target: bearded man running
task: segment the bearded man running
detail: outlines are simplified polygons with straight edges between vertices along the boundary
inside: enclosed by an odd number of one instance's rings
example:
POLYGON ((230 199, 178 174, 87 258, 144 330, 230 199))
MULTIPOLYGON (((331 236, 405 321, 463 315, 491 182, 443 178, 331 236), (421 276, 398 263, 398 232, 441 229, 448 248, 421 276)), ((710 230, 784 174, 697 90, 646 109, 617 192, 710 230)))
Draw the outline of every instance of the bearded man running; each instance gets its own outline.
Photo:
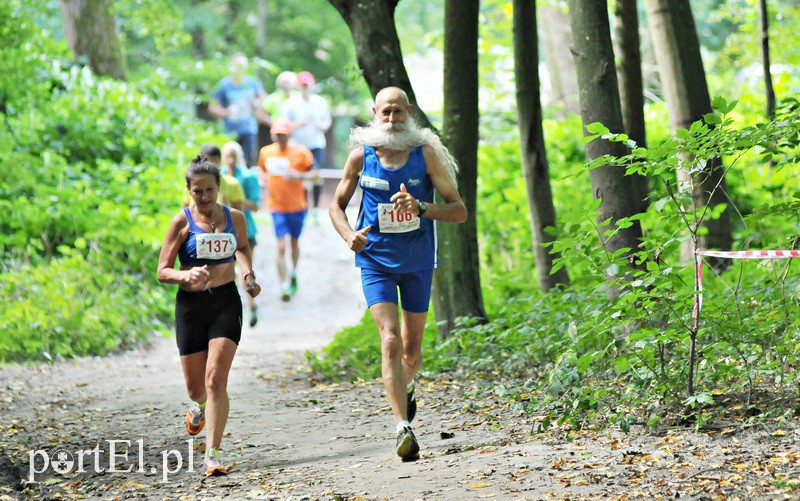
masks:
POLYGON ((372 111, 375 118, 370 125, 352 130, 350 140, 352 149, 345 164, 342 179, 336 190, 329 212, 333 225, 355 254, 355 265, 361 268, 362 286, 367 303, 381 336, 382 362, 382 378, 396 422, 396 452, 404 461, 418 457, 419 445, 410 425, 416 413, 415 385, 414 378, 422 362, 421 344, 430 300, 433 270, 437 266, 436 231, 435 220, 462 223, 467 219, 467 210, 458 192, 455 179, 457 168, 454 158, 433 132, 417 125, 410 116, 413 110, 405 91, 396 87, 386 87, 377 94, 372 111), (349 225, 345 210, 359 185, 363 193, 355 230, 349 225), (398 319, 398 287, 402 310, 402 327, 398 319), (434 190, 438 192, 444 203, 433 204, 434 190))

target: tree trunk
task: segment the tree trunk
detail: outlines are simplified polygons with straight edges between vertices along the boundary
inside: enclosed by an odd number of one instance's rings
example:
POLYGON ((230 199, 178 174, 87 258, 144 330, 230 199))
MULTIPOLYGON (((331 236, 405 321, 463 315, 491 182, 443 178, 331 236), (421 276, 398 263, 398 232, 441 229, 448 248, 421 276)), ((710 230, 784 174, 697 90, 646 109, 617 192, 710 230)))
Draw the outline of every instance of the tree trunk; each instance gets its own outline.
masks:
MULTIPOLYGON (((206 49, 205 30, 202 22, 198 20, 194 20, 190 22, 184 21, 190 35, 193 54, 195 59, 205 59, 207 50, 206 49)), ((190 5, 192 10, 199 8, 203 0, 191 0, 190 5)))
MULTIPOLYGON (((268 0, 257 0, 257 24, 255 28, 256 36, 256 56, 262 59, 266 60, 267 33, 268 11, 268 0)), ((257 74, 262 82, 266 81, 267 75, 264 69, 260 65, 257 74)))
POLYGON ((542 20, 538 27, 540 31, 543 44, 543 55, 547 67, 553 102, 564 110, 558 115, 563 118, 570 113, 580 114, 579 94, 574 63, 569 48, 572 36, 568 17, 559 6, 543 5, 540 10, 540 16, 542 20))
MULTIPOLYGON (((702 119, 703 115, 712 111, 697 35, 689 0, 645 0, 652 40, 670 116, 671 125, 674 130, 689 129, 692 123, 702 119)), ((710 160, 704 170, 692 176, 682 168, 677 171, 678 178, 682 180, 692 180, 692 192, 695 208, 725 203, 729 204, 718 219, 703 222, 709 233, 698 237, 698 247, 730 250, 732 243, 731 210, 721 158, 710 160)), ((694 249, 683 248, 683 260, 690 260, 694 249)))
POLYGON ((385 87, 395 86, 405 90, 414 107, 414 117, 421 126, 431 127, 429 120, 422 110, 416 104, 416 100, 403 60, 401 48, 393 16, 398 0, 328 0, 338 11, 350 29, 356 49, 358 63, 372 96, 385 87))
POLYGON ((766 99, 766 104, 767 118, 770 120, 774 118, 775 113, 776 99, 772 82, 770 66, 769 31, 769 24, 767 0, 759 0, 759 10, 760 32, 762 55, 762 60, 764 76, 766 99))
POLYGON ((115 21, 110 9, 111 0, 60 0, 65 34, 69 47, 77 60, 85 59, 88 65, 94 73, 122 80, 126 80, 126 68, 125 59, 117 33, 115 21))
MULTIPOLYGON (((619 50, 617 72, 619 80, 619 89, 623 119, 626 134, 641 147, 646 147, 643 84, 638 15, 637 8, 637 0, 616 0, 616 36, 617 46, 619 50)), ((635 174, 630 177, 636 191, 637 197, 640 202, 639 211, 643 212, 647 209, 648 203, 647 197, 649 193, 647 176, 635 174)))
MULTIPOLYGON (((572 51, 574 56, 580 94, 581 115, 584 126, 599 121, 613 132, 622 132, 623 126, 618 87, 615 69, 606 0, 569 0, 569 13, 573 35, 572 51)), ((590 180, 594 197, 601 199, 597 220, 598 224, 610 218, 610 227, 613 228, 618 220, 634 215, 637 211, 639 204, 631 184, 631 178, 625 175, 625 167, 617 165, 604 165, 590 171, 590 180)), ((635 220, 632 225, 607 238, 600 237, 605 250, 611 254, 622 248, 630 248, 632 253, 638 249, 642 235, 641 225, 635 220)), ((598 138, 586 145, 587 160, 591 161, 603 155, 624 156, 628 150, 622 143, 609 141, 598 138)), ((607 290, 608 297, 618 296, 619 290, 611 285, 607 290)), ((600 227, 602 233, 609 227, 600 227)))
POLYGON ((223 38, 227 46, 231 47, 235 47, 237 44, 236 21, 239 14, 240 7, 239 4, 239 0, 228 0, 226 3, 227 7, 226 18, 220 20, 223 24, 223 38))
POLYGON ((542 244, 553 241, 555 237, 545 232, 545 228, 555 226, 556 216, 553 203, 542 123, 542 114, 538 65, 538 44, 535 0, 513 0, 513 18, 516 90, 523 171, 527 190, 531 229, 533 237, 533 247, 540 288, 546 291, 561 284, 568 284, 569 280, 566 269, 562 267, 554 274, 550 274, 554 259, 560 255, 552 254, 542 244))
MULTIPOLYGON (((768 120, 774 119, 775 113, 776 99, 771 76, 771 71, 769 41, 769 22, 767 0, 759 0, 759 14, 760 32, 765 89, 766 99, 766 113, 768 120)), ((771 158, 769 164, 772 170, 775 166, 775 160, 771 158)))
POLYGON ((433 302, 440 335, 448 336, 456 326, 456 319, 466 317, 482 323, 487 320, 482 298, 476 216, 478 127, 479 123, 478 94, 478 28, 479 0, 445 0, 444 77, 443 136, 460 167, 457 186, 470 216, 464 224, 437 223, 439 244, 439 258, 440 266, 435 273, 433 302))

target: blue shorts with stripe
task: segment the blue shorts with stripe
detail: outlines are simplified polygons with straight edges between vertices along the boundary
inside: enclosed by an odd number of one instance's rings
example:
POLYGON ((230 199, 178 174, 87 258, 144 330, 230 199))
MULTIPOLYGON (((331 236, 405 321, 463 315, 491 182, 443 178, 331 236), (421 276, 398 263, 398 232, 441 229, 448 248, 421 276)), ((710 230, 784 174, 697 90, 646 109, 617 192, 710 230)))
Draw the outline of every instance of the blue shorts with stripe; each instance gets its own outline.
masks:
POLYGON ((407 273, 391 273, 362 267, 361 271, 362 287, 368 307, 381 302, 386 302, 398 304, 398 291, 403 310, 413 313, 423 313, 428 311, 430 303, 433 269, 407 273))

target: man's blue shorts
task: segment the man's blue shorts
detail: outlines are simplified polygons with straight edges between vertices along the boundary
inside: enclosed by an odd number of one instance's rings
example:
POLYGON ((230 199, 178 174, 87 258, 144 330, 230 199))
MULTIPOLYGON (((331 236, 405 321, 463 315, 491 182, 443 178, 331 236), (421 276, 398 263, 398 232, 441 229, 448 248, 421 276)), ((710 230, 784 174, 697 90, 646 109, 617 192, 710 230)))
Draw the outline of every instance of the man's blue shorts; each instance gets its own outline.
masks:
POLYGON ((303 228, 304 220, 306 216, 307 210, 303 210, 301 211, 288 213, 272 212, 275 234, 277 238, 282 238, 289 233, 293 239, 298 239, 300 236, 303 228))
POLYGON ((414 313, 423 313, 428 311, 431 293, 433 269, 410 273, 388 273, 371 269, 361 268, 362 287, 368 307, 381 302, 387 302, 398 304, 398 286, 403 310, 414 313))

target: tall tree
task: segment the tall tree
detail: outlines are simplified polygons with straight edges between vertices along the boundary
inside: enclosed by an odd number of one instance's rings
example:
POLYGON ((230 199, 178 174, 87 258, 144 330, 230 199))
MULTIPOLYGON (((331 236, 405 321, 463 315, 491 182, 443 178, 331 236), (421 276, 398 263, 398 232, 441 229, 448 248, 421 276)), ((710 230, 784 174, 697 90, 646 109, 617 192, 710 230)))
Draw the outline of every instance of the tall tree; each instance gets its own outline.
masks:
POLYGON ((546 63, 553 102, 564 108, 560 115, 565 116, 569 113, 579 113, 580 109, 576 76, 574 62, 569 50, 572 34, 568 17, 560 5, 553 5, 553 2, 546 2, 541 7, 540 12, 541 22, 538 27, 542 37, 543 55, 546 63))
MULTIPOLYGON (((256 35, 255 40, 256 54, 259 58, 266 59, 267 32, 268 12, 268 0, 256 0, 257 14, 257 21, 255 29, 256 35)), ((259 77, 263 80, 265 76, 262 71, 259 71, 259 77)))
POLYGON ((60 0, 65 35, 70 49, 76 59, 85 59, 89 67, 97 74, 111 77, 122 80, 126 79, 126 64, 120 41, 117 34, 116 25, 111 9, 111 0, 60 0))
MULTIPOLYGON (((623 125, 606 0, 569 0, 569 14, 573 37, 572 52, 574 57, 580 93, 581 116, 584 126, 598 121, 614 132, 622 132, 623 125)), ((597 219, 599 223, 610 220, 610 227, 615 228, 618 220, 637 214, 639 205, 629 177, 625 175, 625 167, 617 165, 603 165, 592 170, 589 176, 594 197, 601 199, 597 219)), ((603 246, 611 255, 622 248, 637 250, 643 233, 638 220, 628 227, 620 229, 607 238, 601 236, 603 246)), ((628 149, 621 143, 598 138, 588 143, 586 149, 587 160, 591 161, 603 155, 624 156, 628 149)), ((616 287, 608 287, 607 294, 612 298, 620 293, 616 287)))
POLYGON ((226 15, 224 19, 221 19, 224 27, 223 35, 226 45, 231 46, 235 46, 236 42, 237 18, 241 8, 239 0, 228 0, 226 3, 226 15))
POLYGON ((396 86, 405 90, 414 107, 414 118, 422 125, 430 127, 430 121, 416 103, 416 99, 403 60, 401 48, 394 21, 394 13, 399 0, 328 0, 330 4, 336 8, 350 29, 355 44, 358 63, 372 96, 385 87, 396 86))
MULTIPOLYGON (((688 129, 692 123, 702 119, 703 115, 712 111, 697 33, 689 0, 645 0, 646 8, 654 50, 669 111, 671 125, 674 130, 688 129)), ((702 248, 730 249, 732 243, 731 210, 722 162, 718 157, 710 162, 700 171, 692 174, 681 168, 677 174, 680 180, 691 181, 693 202, 696 209, 709 205, 715 206, 721 203, 728 204, 718 219, 703 221, 708 235, 699 235, 698 244, 702 248)), ((684 259, 689 258, 693 249, 684 249, 684 259)))
POLYGON ((540 92, 536 4, 536 0, 513 0, 513 24, 516 91, 523 168, 527 190, 531 229, 533 237, 533 248, 540 287, 544 290, 548 290, 560 284, 569 284, 567 269, 562 268, 552 275, 553 260, 559 256, 552 254, 542 245, 552 241, 555 237, 545 231, 545 228, 555 226, 556 216, 553 203, 542 123, 542 112, 540 92))
MULTIPOLYGON (((762 62, 764 78, 766 101, 766 115, 769 120, 773 119, 775 115, 776 99, 771 74, 769 39, 769 24, 767 0, 759 0, 759 16, 762 62)), ((770 168, 774 168, 775 164, 774 158, 769 160, 770 168)))
MULTIPOLYGON (((617 74, 619 81, 619 89, 625 133, 641 147, 646 147, 643 83, 637 0, 617 0, 615 12, 616 22, 615 37, 618 50, 617 59, 617 74)), ((643 211, 647 209, 648 182, 647 177, 633 173, 631 181, 636 190, 637 197, 640 201, 639 211, 643 211)))
POLYGON ((766 107, 767 117, 771 120, 775 114, 776 99, 772 82, 770 67, 769 30, 769 24, 767 0, 759 0, 759 12, 760 34, 762 57, 766 98, 766 107))
POLYGON ((477 197, 477 158, 479 117, 478 102, 478 36, 479 0, 445 0, 444 61, 444 89, 443 136, 460 167, 458 187, 469 214, 467 221, 463 225, 438 224, 440 270, 436 272, 434 280, 434 307, 440 334, 445 337, 454 329, 458 317, 468 317, 484 323, 487 319, 483 304, 479 272, 480 267, 477 237, 476 203, 477 197))

